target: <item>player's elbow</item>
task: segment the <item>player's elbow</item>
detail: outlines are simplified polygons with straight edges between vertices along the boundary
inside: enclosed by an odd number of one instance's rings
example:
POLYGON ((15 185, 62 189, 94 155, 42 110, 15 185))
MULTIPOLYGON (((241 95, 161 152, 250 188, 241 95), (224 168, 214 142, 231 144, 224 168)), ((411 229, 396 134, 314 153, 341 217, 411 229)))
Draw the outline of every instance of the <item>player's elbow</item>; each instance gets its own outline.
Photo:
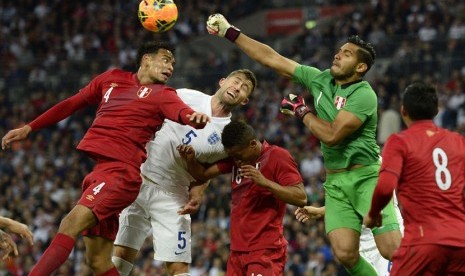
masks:
POLYGON ((332 137, 329 137, 325 139, 321 139, 322 142, 326 145, 330 147, 332 147, 338 145, 340 142, 341 144, 342 139, 340 139, 334 136, 330 136, 332 137))
POLYGON ((300 207, 305 207, 303 206, 307 205, 307 195, 304 188, 303 183, 300 183, 298 186, 299 189, 297 193, 295 193, 294 202, 293 206, 294 205, 300 207))

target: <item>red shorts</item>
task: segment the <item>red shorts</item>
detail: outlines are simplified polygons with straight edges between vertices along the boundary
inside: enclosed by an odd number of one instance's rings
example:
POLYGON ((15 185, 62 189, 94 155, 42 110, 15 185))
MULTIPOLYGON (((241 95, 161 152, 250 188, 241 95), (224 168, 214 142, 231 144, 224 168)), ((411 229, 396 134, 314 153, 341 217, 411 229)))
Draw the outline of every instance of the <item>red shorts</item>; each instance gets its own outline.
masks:
POLYGON ((287 258, 287 247, 286 246, 276 249, 266 249, 247 252, 235 251, 231 251, 228 259, 226 275, 231 276, 249 276, 253 275, 258 276, 258 275, 267 276, 280 276, 284 275, 284 270, 287 258))
POLYGON ((411 276, 416 275, 420 276, 447 275, 465 275, 465 247, 457 247, 433 244, 424 244, 426 245, 401 246, 395 253, 393 257, 393 264, 390 276, 401 276, 405 275, 411 276))
POLYGON ((82 184, 82 195, 78 203, 91 209, 98 220, 98 225, 86 230, 82 234, 88 236, 97 236, 113 240, 115 239, 118 228, 118 216, 121 211, 132 203, 137 198, 142 181, 140 174, 140 169, 122 162, 111 160, 112 161, 98 161, 92 172, 85 177, 82 184))

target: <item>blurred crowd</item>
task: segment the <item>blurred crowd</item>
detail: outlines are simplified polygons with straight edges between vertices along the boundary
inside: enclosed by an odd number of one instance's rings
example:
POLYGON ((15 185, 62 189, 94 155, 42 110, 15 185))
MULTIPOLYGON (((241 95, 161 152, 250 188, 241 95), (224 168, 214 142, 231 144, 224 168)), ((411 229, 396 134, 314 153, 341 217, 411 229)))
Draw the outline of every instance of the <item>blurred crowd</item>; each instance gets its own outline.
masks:
MULTIPOLYGON (((235 19, 258 12, 261 3, 271 7, 275 1, 216 0, 178 1, 179 19, 173 31, 162 34, 154 34, 144 30, 136 18, 138 1, 119 1, 5 0, 0 2, 0 127, 0 135, 31 120, 60 100, 71 95, 98 73, 114 67, 135 71, 134 62, 136 48, 141 42, 151 39, 167 39, 180 46, 187 45, 196 37, 205 35, 205 21, 209 14, 219 12, 235 19)), ((465 2, 458 0, 374 0, 370 1, 331 1, 335 4, 355 2, 356 11, 326 22, 295 37, 289 48, 282 49, 282 54, 305 64, 324 69, 329 67, 337 47, 351 34, 357 34, 375 45, 378 55, 377 63, 385 66, 372 68, 370 79, 379 99, 379 116, 378 143, 382 146, 389 134, 397 132, 403 128, 399 112, 399 94, 411 80, 421 79, 436 86, 440 96, 440 112, 435 120, 439 125, 465 134, 465 2)), ((30 225, 35 237, 35 245, 31 248, 18 238, 20 257, 0 263, 0 275, 25 275, 40 256, 55 234, 60 221, 80 197, 81 181, 93 166, 92 160, 74 149, 93 120, 95 109, 89 108, 80 111, 55 126, 34 133, 26 143, 15 144, 11 150, 0 152, 0 215, 9 217, 30 225)), ((318 141, 296 120, 279 114, 279 103, 283 96, 291 92, 309 94, 289 81, 260 66, 253 66, 259 81, 252 101, 233 115, 245 119, 254 126, 261 138, 288 149, 297 161, 304 179, 309 203, 316 206, 324 205, 324 191, 322 186, 325 176, 318 141)), ((192 216, 192 276, 210 275, 217 276, 224 275, 229 249, 229 177, 222 177, 212 180, 199 212, 192 216)), ((340 265, 335 261, 326 238, 322 219, 303 224, 296 221, 293 215, 294 207, 289 206, 284 222, 284 233, 289 242, 286 275, 346 275, 340 265)), ((222 54, 204 54, 190 58, 184 63, 177 63, 175 73, 182 72, 181 85, 209 92, 216 91, 218 77, 225 76, 232 69, 246 67, 247 63, 240 52, 236 49, 222 54)), ((164 275, 162 264, 153 261, 152 241, 148 238, 138 258, 133 275, 164 275)), ((58 275, 90 275, 84 260, 83 241, 79 240, 67 263, 59 270, 58 275)), ((280 38, 262 37, 262 41, 272 45, 280 38)), ((307 1, 322 6, 324 1, 307 1)), ((295 1, 304 5, 306 1, 295 1)))

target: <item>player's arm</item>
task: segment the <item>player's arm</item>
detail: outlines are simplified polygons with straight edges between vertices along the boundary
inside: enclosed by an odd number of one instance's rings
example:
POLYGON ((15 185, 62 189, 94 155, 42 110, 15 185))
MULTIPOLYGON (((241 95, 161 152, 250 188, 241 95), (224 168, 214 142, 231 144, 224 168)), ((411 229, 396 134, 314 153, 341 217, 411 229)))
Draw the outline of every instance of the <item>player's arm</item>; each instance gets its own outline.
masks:
POLYGON ((296 68, 299 64, 296 62, 281 55, 269 46, 259 42, 242 33, 235 27, 230 25, 223 15, 219 14, 212 14, 207 21, 207 29, 209 33, 226 38, 237 45, 244 53, 254 60, 261 64, 274 70, 278 73, 289 78, 292 77, 296 68))
POLYGON ((189 214, 193 214, 197 212, 200 207, 201 204, 203 199, 204 192, 208 186, 210 181, 199 183, 201 182, 195 182, 191 183, 189 191, 189 200, 183 207, 179 209, 177 213, 180 215, 189 214))
POLYGON ((289 115, 293 115, 298 118, 301 119, 304 124, 312 133, 316 137, 325 144, 329 146, 333 146, 338 144, 361 127, 363 123, 354 113, 341 109, 333 122, 329 122, 318 117, 311 113, 302 96, 298 96, 293 94, 290 94, 282 100, 280 109, 282 113, 289 115))
POLYGON ((6 230, 7 232, 14 233, 18 235, 22 238, 24 238, 28 241, 30 245, 33 245, 33 233, 29 230, 28 226, 24 224, 17 221, 13 220, 12 219, 0 216, 0 229, 6 230))
POLYGON ((205 166, 201 163, 195 158, 195 151, 192 146, 188 145, 178 145, 177 149, 181 156, 186 162, 187 166, 187 170, 191 176, 199 182, 205 182, 212 178, 217 176, 221 174, 221 172, 217 164, 214 164, 205 166))
POLYGON ((271 180, 266 178, 255 166, 249 165, 243 165, 240 169, 241 176, 250 179, 257 185, 267 189, 277 198, 286 203, 300 207, 304 206, 307 202, 307 196, 304 187, 303 183, 298 183, 294 185, 284 186, 277 183, 271 180))
POLYGON ((49 109, 34 120, 28 124, 20 128, 14 129, 9 131, 2 139, 2 149, 6 149, 10 146, 11 142, 24 140, 33 131, 55 124, 71 115, 76 111, 85 107, 87 103, 80 93, 78 93, 58 103, 49 109))
POLYGON ((192 108, 185 104, 177 94, 175 90, 167 87, 162 93, 157 94, 160 102, 159 106, 163 115, 167 118, 178 123, 185 125, 189 125, 197 129, 202 129, 211 120, 206 114, 199 112, 194 111, 192 108))
POLYGON ((364 217, 364 225, 369 228, 382 226, 382 219, 381 212, 384 207, 389 203, 398 184, 400 173, 402 170, 404 159, 408 154, 407 147, 403 141, 395 135, 391 135, 386 142, 383 150, 382 163, 377 184, 374 191, 372 198, 370 212, 364 217))
POLYGON ((322 218, 325 214, 325 206, 320 207, 310 206, 305 206, 301 208, 297 208, 294 214, 295 214, 297 220, 301 222, 305 222, 308 220, 317 219, 322 218))
POLYGON ((329 122, 318 117, 311 113, 308 113, 303 119, 304 124, 312 133, 316 137, 325 144, 329 146, 333 146, 338 144, 342 141, 347 137, 356 131, 364 123, 352 113, 344 110, 341 110, 338 114, 333 122, 329 122))

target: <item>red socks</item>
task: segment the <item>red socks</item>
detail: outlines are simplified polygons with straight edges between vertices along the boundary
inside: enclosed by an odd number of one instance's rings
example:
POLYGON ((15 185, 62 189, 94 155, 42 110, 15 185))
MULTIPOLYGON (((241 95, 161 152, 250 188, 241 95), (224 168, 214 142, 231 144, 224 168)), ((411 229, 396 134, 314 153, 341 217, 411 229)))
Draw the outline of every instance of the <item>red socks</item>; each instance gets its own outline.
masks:
POLYGON ((103 273, 98 275, 99 276, 120 276, 119 272, 117 271, 116 267, 113 267, 113 268, 103 273))
MULTIPOLYGON (((53 240, 42 256, 39 261, 32 269, 29 276, 39 276, 50 275, 62 265, 68 258, 75 244, 75 240, 71 237, 60 233, 58 233, 53 240)), ((112 275, 111 273, 107 275, 112 275)))

